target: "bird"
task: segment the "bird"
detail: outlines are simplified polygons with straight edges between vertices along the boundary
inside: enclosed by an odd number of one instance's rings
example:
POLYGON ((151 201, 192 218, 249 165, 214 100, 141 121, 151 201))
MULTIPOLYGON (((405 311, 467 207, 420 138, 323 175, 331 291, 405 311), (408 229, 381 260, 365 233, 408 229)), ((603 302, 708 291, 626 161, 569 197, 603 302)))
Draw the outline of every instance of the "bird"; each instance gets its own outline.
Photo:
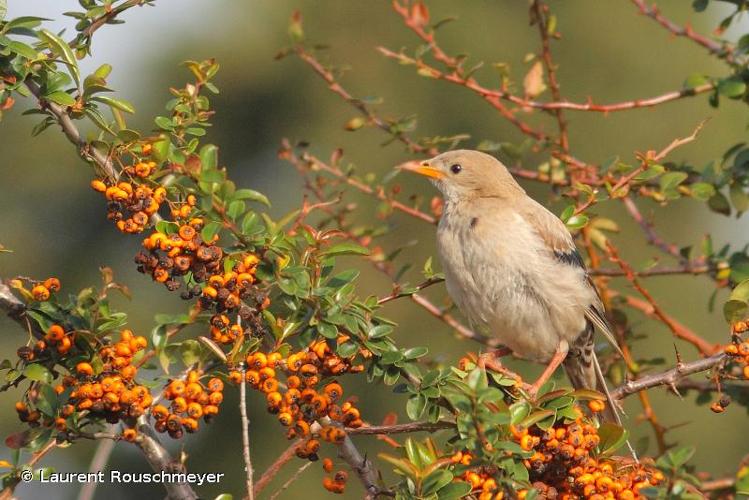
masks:
POLYGON ((428 178, 442 194, 444 203, 437 231, 437 249, 449 296, 473 327, 485 331, 518 357, 546 364, 543 374, 527 389, 532 398, 562 364, 574 388, 594 389, 607 395, 616 420, 620 423, 594 350, 594 331, 599 330, 619 350, 605 313, 604 305, 570 233, 559 218, 527 194, 501 162, 487 153, 471 150, 453 150, 438 155, 427 161, 406 163, 400 168, 428 178))

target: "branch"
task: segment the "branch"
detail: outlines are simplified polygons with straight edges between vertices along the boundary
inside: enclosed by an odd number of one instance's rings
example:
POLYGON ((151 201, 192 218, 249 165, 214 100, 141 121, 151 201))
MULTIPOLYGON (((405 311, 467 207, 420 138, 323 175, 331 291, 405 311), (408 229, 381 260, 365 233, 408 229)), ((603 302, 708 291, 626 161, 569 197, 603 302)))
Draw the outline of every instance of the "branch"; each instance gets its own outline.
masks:
POLYGON ((86 161, 94 163, 101 174, 112 180, 116 180, 118 175, 113 166, 112 159, 86 142, 66 109, 59 105, 53 102, 47 101, 43 98, 40 87, 33 81, 29 79, 24 83, 28 89, 37 99, 41 107, 49 110, 54 116, 68 140, 78 149, 79 156, 86 161))
POLYGON ((257 496, 268 485, 281 469, 281 468, 295 457, 295 453, 297 448, 302 441, 300 438, 291 443, 287 448, 268 468, 254 485, 254 494, 257 496))
MULTIPOLYGON (((117 440, 109 439, 101 439, 97 446, 93 457, 89 466, 89 472, 97 472, 105 469, 113 451, 117 440)), ((81 488, 78 495, 77 500, 93 500, 98 484, 95 480, 84 484, 81 488)), ((112 428, 115 426, 109 426, 112 428)))
POLYGON ((726 360, 727 356, 725 353, 721 352, 711 356, 688 363, 677 363, 676 367, 661 373, 646 375, 635 380, 629 381, 623 384, 611 392, 613 398, 620 400, 632 394, 658 386, 667 386, 671 388, 675 388, 677 383, 682 379, 690 375, 709 370, 719 366, 726 360))
MULTIPOLYGON (((95 19, 94 19, 92 23, 80 33, 79 37, 84 38, 91 38, 95 32, 104 25, 111 22, 120 14, 133 7, 143 5, 146 0, 128 0, 114 8, 95 19)), ((78 45, 75 41, 68 44, 74 47, 78 45)))
POLYGON ((713 354, 720 348, 720 344, 714 344, 707 341, 663 311, 655 302, 645 301, 629 295, 624 296, 627 305, 639 310, 650 317, 659 318, 670 329, 675 336, 693 345, 705 356, 713 354))
POLYGON ((12 319, 32 335, 37 338, 43 338, 45 333, 35 321, 31 321, 26 314, 26 305, 13 294, 9 286, 0 279, 0 311, 3 311, 8 317, 12 319))
POLYGON ((388 490, 382 490, 378 485, 378 480, 376 470, 371 461, 360 453, 351 439, 347 434, 343 442, 338 447, 338 456, 348 464, 352 471, 356 473, 366 492, 364 499, 373 499, 382 494, 388 494, 388 490))
MULTIPOLYGON (((148 424, 145 416, 138 419, 138 426, 139 436, 135 443, 144 455, 151 468, 155 471, 184 472, 185 469, 183 464, 174 460, 160 442, 156 434, 148 424)), ((196 500, 198 496, 187 483, 163 483, 170 500, 196 500)))
POLYGON ((371 123, 392 136, 407 146, 412 153, 421 153, 428 156, 434 156, 440 152, 436 148, 430 148, 420 145, 409 137, 403 131, 394 131, 391 124, 381 118, 377 115, 361 100, 353 97, 336 79, 332 72, 324 67, 316 58, 301 45, 296 45, 294 51, 301 60, 309 65, 328 85, 329 89, 355 108, 371 123))
POLYGON ((447 421, 440 421, 438 422, 413 422, 401 424, 374 426, 367 426, 354 429, 347 429, 346 432, 353 435, 382 435, 417 432, 423 431, 432 432, 439 430, 455 427, 455 423, 447 421))
MULTIPOLYGON (((542 46, 542 58, 549 82, 550 91, 554 100, 558 102, 562 100, 560 89, 556 74, 556 68, 552 58, 548 25, 547 20, 549 7, 540 0, 535 0, 532 5, 531 9, 531 20, 537 24, 542 46)), ((556 108, 553 111, 557 121, 559 130, 559 143, 561 148, 565 153, 569 153, 569 141, 567 127, 562 108, 556 108)))
POLYGON ((673 335, 688 342, 700 351, 703 355, 707 356, 715 353, 721 346, 711 344, 690 329, 683 325, 667 314, 663 310, 652 295, 638 280, 629 264, 620 258, 618 251, 611 242, 607 242, 607 248, 609 259, 620 267, 625 274, 626 278, 631 284, 647 301, 642 301, 634 297, 628 296, 625 297, 627 304, 640 310, 649 316, 657 318, 667 326, 673 335))
POLYGON ((284 491, 289 488, 291 484, 297 480, 305 470, 314 464, 314 462, 308 461, 300 467, 297 470, 280 488, 269 497, 269 500, 274 500, 284 491))
POLYGON ((242 372, 242 379, 240 385, 240 411, 242 430, 243 456, 245 464, 247 497, 250 500, 254 500, 253 473, 254 473, 250 453, 249 430, 249 422, 247 414, 246 395, 246 383, 245 370, 243 367, 242 372))
POLYGON ((734 56, 734 47, 726 43, 719 43, 714 41, 703 35, 696 33, 689 24, 683 27, 678 25, 662 15, 657 5, 654 4, 649 8, 644 0, 631 0, 642 14, 651 18, 675 36, 688 38, 699 45, 706 49, 712 54, 724 59, 731 64, 737 63, 734 56))
POLYGON ((436 224, 437 221, 435 217, 416 208, 404 204, 389 197, 385 193, 385 187, 380 185, 373 187, 357 179, 352 177, 333 164, 327 164, 316 157, 306 152, 299 156, 295 154, 288 141, 289 140, 283 140, 279 155, 294 165, 300 173, 308 171, 323 171, 363 193, 385 202, 393 209, 401 212, 431 224, 436 224))

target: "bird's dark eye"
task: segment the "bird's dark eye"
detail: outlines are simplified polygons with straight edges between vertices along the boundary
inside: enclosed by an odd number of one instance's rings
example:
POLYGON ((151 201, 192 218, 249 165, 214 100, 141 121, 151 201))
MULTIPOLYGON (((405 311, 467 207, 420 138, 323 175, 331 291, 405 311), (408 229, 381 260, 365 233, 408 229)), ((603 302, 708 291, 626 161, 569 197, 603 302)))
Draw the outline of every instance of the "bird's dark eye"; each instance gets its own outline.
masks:
POLYGON ((460 164, 453 164, 450 168, 450 169, 453 174, 457 174, 461 172, 462 168, 460 164))

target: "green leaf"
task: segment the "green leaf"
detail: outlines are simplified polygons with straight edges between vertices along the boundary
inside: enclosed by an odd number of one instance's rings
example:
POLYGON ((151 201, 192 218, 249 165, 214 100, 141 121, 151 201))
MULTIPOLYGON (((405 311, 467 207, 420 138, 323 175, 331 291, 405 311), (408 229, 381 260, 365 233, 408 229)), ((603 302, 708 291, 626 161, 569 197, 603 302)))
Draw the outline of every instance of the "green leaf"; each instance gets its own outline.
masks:
POLYGON ((731 214, 731 210, 730 205, 727 198, 720 192, 716 191, 714 195, 708 200, 708 207, 713 211, 727 216, 731 214))
POLYGON ((731 98, 738 98, 743 96, 746 91, 746 83, 741 79, 737 77, 730 77, 719 82, 718 87, 718 92, 722 95, 731 98))
POLYGON ((600 454, 610 454, 617 450, 627 439, 627 434, 626 430, 616 424, 608 423, 603 423, 598 430, 600 441, 598 448, 600 454))
POLYGON ((174 129, 174 126, 171 119, 163 116, 157 116, 154 120, 154 122, 159 129, 170 131, 174 129))
POLYGON ((738 213, 738 215, 749 210, 749 197, 740 184, 734 181, 730 186, 729 191, 729 196, 732 204, 738 213))
POLYGON ((212 144, 207 144, 200 149, 199 155, 201 163, 203 169, 210 169, 217 168, 218 164, 218 147, 212 144))
POLYGON ((268 198, 263 194, 257 191, 250 189, 238 189, 231 198, 238 200, 249 199, 247 200, 258 202, 270 207, 270 202, 268 198))
POLYGON ((413 347, 408 349, 404 351, 404 357, 410 360, 419 358, 425 356, 428 352, 428 348, 423 346, 413 347))
POLYGON ((53 379, 52 375, 47 368, 39 364, 30 364, 24 368, 23 375, 27 378, 34 381, 43 382, 47 384, 51 383, 53 379))
POLYGON ((588 223, 589 219, 588 215, 582 214, 576 214, 578 215, 573 215, 567 219, 566 223, 565 223, 568 228, 573 229, 579 229, 583 227, 588 223))
POLYGON ((100 102, 109 106, 131 114, 135 113, 135 109, 131 103, 127 101, 122 99, 118 99, 107 96, 95 96, 90 99, 94 101, 100 102))
POLYGON ((712 184, 704 182, 698 182, 691 185, 690 188, 691 193, 694 198, 702 201, 706 201, 710 199, 716 192, 715 188, 712 184))
POLYGON ((704 75, 699 73, 694 73, 687 77, 684 83, 684 87, 688 89, 692 89, 705 84, 709 82, 708 78, 704 75))
POLYGON ((356 255, 368 255, 369 251, 367 248, 352 242, 342 242, 326 248, 320 252, 320 256, 356 255))
POLYGON ((72 50, 68 44, 58 36, 51 32, 45 29, 39 31, 40 38, 48 44, 54 53, 58 55, 62 60, 66 62, 69 68, 71 75, 76 83, 77 86, 80 86, 80 73, 78 67, 76 58, 72 50))
POLYGON ((453 481, 440 489, 438 492, 438 496, 439 500, 457 500, 463 498, 471 491, 472 487, 470 483, 463 481, 453 481))
POLYGON ((75 105, 76 101, 71 95, 66 92, 62 91, 56 91, 51 93, 43 96, 46 100, 51 101, 57 104, 65 106, 70 106, 75 105))
POLYGON ((511 424, 516 425, 522 421, 527 418, 531 411, 531 405, 526 401, 518 401, 510 406, 509 408, 511 420, 511 424))
POLYGON ((37 59, 39 55, 37 51, 30 46, 18 41, 7 41, 6 45, 11 51, 28 59, 33 60, 37 59))
POLYGON ((369 330, 368 334, 368 338, 371 340, 378 339, 390 335, 393 331, 393 327, 389 325, 376 325, 369 330))
POLYGON ((423 496, 431 495, 437 492, 452 481, 453 477, 452 473, 443 469, 438 469, 429 474, 422 482, 422 490, 421 492, 423 496))
POLYGON ((218 221, 212 221, 207 224, 204 227, 201 231, 201 237, 205 242, 209 242, 213 240, 214 236, 218 234, 222 226, 218 221))
POLYGON ((6 0, 0 0, 0 21, 4 20, 7 13, 7 5, 6 0))
POLYGON ((414 421, 419 419, 423 414, 426 408, 428 401, 426 397, 420 394, 416 394, 408 399, 406 406, 406 412, 409 418, 414 421))
POLYGON ((684 172, 668 172, 661 177, 659 181, 660 185, 662 191, 668 191, 676 188, 683 182, 688 178, 688 174, 684 172))
POLYGON ((357 344, 351 341, 347 341, 338 345, 336 352, 340 356, 344 358, 348 358, 355 355, 358 351, 359 348, 357 344))

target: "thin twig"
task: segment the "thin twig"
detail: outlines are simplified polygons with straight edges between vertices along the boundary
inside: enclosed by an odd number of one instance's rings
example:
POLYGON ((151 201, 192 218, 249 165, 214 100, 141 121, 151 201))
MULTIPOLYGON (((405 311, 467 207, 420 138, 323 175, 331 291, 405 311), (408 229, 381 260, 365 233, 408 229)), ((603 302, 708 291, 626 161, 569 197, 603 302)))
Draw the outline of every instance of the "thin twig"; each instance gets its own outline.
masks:
MULTIPOLYGON (((98 443, 89 467, 89 472, 96 472, 103 471, 106 467, 116 444, 116 440, 106 439, 102 439, 98 443)), ((98 485, 98 481, 89 481, 82 486, 78 495, 78 500, 93 500, 98 485)))
POLYGON ((297 449, 302 440, 298 439, 290 444, 268 468, 254 485, 254 494, 257 496, 273 479, 282 468, 286 464, 294 458, 297 449))
POLYGON ((657 5, 648 6, 644 0, 631 0, 637 7, 641 14, 645 15, 651 18, 675 36, 683 37, 687 38, 705 48, 712 54, 724 59, 731 64, 736 62, 734 55, 735 48, 731 45, 725 42, 721 43, 716 42, 705 36, 695 32, 689 24, 683 27, 678 25, 662 15, 657 5))
POLYGON ((673 335, 690 343, 701 352, 705 356, 715 353, 719 346, 711 344, 691 330, 677 321, 665 312, 648 290, 641 284, 628 263, 620 258, 618 251, 609 240, 607 248, 610 261, 618 265, 625 274, 626 278, 637 291, 646 299, 645 304, 634 297, 626 296, 627 303, 658 319, 667 326, 673 335))
MULTIPOLYGON (((532 4, 532 19, 537 24, 542 46, 542 58, 547 75, 550 91, 554 100, 558 102, 562 100, 559 83, 556 74, 556 67, 552 59, 549 29, 547 20, 548 12, 548 6, 540 0, 535 0, 532 4)), ((561 148, 565 153, 569 153, 569 142, 567 125, 562 108, 557 108, 552 111, 557 120, 559 131, 559 144, 561 148)))
POLYGON ((313 465, 313 462, 308 461, 300 467, 297 470, 292 476, 292 477, 285 482, 282 486, 269 497, 269 500, 274 500, 284 491, 289 488, 291 484, 297 480, 306 469, 313 465))
POLYGON ((246 398, 246 384, 245 369, 243 365, 242 372, 242 379, 240 383, 240 411, 242 430, 243 456, 245 464, 247 497, 250 500, 254 500, 253 473, 253 469, 250 452, 249 429, 249 420, 247 415, 246 398))
POLYGON ((400 424, 373 426, 365 426, 354 429, 347 429, 346 432, 352 435, 384 435, 425 431, 430 432, 443 429, 452 428, 455 426, 455 422, 443 421, 438 422, 412 422, 400 424))

